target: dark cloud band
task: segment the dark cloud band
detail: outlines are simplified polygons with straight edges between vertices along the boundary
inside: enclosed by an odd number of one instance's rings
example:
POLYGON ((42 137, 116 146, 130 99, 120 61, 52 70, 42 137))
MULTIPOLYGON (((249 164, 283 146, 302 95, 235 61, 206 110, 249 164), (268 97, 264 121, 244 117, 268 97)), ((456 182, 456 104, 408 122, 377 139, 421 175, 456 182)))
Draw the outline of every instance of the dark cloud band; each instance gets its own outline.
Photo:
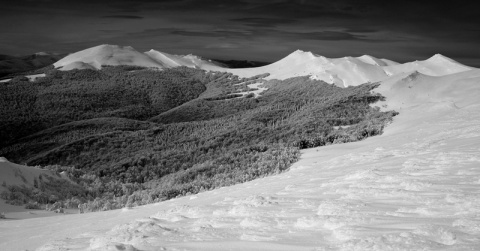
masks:
POLYGON ((143 17, 142 16, 132 15, 108 15, 106 16, 102 16, 102 18, 106 18, 119 19, 143 19, 143 17))

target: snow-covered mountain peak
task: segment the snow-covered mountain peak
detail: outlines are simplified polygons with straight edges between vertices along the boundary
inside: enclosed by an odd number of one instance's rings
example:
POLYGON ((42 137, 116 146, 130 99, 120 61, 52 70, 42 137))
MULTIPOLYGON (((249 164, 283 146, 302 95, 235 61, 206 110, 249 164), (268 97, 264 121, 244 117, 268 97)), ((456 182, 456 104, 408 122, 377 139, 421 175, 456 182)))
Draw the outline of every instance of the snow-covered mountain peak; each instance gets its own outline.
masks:
POLYGON ((451 62, 457 62, 441 54, 436 54, 434 55, 425 61, 438 62, 446 62, 444 61, 451 62))
POLYGON ((311 60, 317 58, 325 59, 325 57, 315 54, 309 51, 296 50, 279 61, 289 60, 298 61, 306 61, 311 60))
POLYGON ((206 70, 219 70, 224 69, 209 60, 204 60, 200 57, 193 55, 174 55, 152 49, 144 53, 139 52, 130 46, 124 46, 105 44, 96 46, 71 54, 55 63, 54 66, 61 70, 84 69, 101 69, 101 65, 132 65, 144 67, 161 69, 181 66, 185 66, 193 68, 198 68, 206 70))
POLYGON ((442 76, 457 73, 474 69, 474 68, 466 66, 451 59, 440 54, 437 54, 426 60, 420 61, 416 60, 412 62, 384 67, 384 70, 391 75, 394 75, 400 73, 404 73, 408 72, 417 71, 423 74, 431 76, 442 76))
POLYGON ((80 66, 84 67, 88 65, 96 69, 101 69, 102 65, 131 65, 156 68, 163 68, 164 65, 152 59, 146 55, 137 51, 132 46, 123 46, 104 44, 98 46, 92 47, 69 55, 55 63, 54 66, 63 70, 77 69, 76 66, 80 66))
POLYGON ((441 54, 435 54, 435 55, 429 58, 422 62, 427 62, 433 64, 441 66, 445 66, 454 67, 459 69, 463 68, 464 69, 471 69, 473 68, 464 65, 452 59, 441 54))

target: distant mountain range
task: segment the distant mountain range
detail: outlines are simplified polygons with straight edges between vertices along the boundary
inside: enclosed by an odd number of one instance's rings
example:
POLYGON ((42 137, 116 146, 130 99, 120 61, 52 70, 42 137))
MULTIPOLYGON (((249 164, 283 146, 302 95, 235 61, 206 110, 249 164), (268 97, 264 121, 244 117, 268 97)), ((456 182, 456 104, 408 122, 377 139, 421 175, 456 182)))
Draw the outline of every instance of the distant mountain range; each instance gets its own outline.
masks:
POLYGON ((248 77, 267 72, 271 74, 267 79, 278 79, 282 80, 292 77, 309 75, 313 79, 321 80, 341 87, 354 86, 368 82, 378 82, 400 73, 419 72, 426 75, 435 76, 439 76, 471 70, 473 68, 461 64, 447 57, 437 54, 427 60, 421 61, 416 61, 402 64, 386 59, 380 59, 367 55, 356 57, 328 58, 308 52, 297 50, 286 57, 272 64, 263 67, 244 69, 235 69, 225 70, 241 77, 248 77))
POLYGON ((211 60, 192 55, 175 55, 153 50, 142 53, 129 46, 121 46, 104 44, 73 53, 64 57, 43 53, 39 53, 27 57, 17 58, 4 55, 0 55, 0 77, 8 74, 36 69, 53 64, 54 67, 64 71, 75 69, 101 69, 103 65, 115 66, 120 65, 127 65, 162 69, 183 66, 210 71, 230 72, 241 77, 249 77, 267 73, 271 75, 266 79, 277 79, 282 80, 293 77, 302 76, 309 76, 313 79, 320 80, 341 87, 354 86, 369 82, 378 82, 400 73, 408 73, 417 72, 431 76, 441 76, 470 70, 475 68, 466 66, 442 55, 437 54, 426 60, 410 62, 401 64, 387 59, 381 59, 366 55, 358 57, 327 58, 313 53, 298 50, 278 61, 271 64, 259 62, 227 60, 211 60))
POLYGON ((18 57, 5 55, 0 55, 0 77, 6 76, 10 74, 25 72, 45 67, 51 65, 65 56, 64 54, 49 54, 44 52, 40 52, 32 55, 18 57))

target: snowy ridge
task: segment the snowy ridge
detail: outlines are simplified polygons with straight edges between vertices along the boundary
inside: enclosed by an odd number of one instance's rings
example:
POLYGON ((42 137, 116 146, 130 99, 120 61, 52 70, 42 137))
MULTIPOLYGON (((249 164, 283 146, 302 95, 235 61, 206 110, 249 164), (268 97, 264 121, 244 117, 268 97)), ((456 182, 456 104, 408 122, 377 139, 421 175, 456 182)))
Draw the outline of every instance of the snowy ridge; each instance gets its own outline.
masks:
POLYGON ((387 73, 381 67, 390 64, 370 56, 365 55, 357 58, 349 57, 331 59, 308 52, 297 50, 286 57, 272 64, 263 67, 243 69, 231 69, 225 70, 242 77, 249 77, 267 72, 271 74, 267 79, 285 79, 298 76, 306 76, 311 75, 313 79, 321 80, 342 87, 346 87, 352 85, 358 85, 367 82, 374 82, 382 80, 388 77, 387 73))
POLYGON ((408 72, 417 71, 426 75, 435 76, 442 76, 466 71, 474 69, 474 68, 463 65, 451 59, 439 54, 437 54, 426 60, 411 62, 403 64, 388 66, 384 68, 387 73, 391 75, 408 72))
POLYGON ((105 45, 101 45, 80 51, 69 55, 55 63, 53 67, 60 68, 60 70, 85 69, 101 69, 101 65, 111 65, 115 66, 120 65, 132 65, 159 69, 183 66, 208 70, 218 70, 223 69, 212 62, 204 60, 196 56, 191 55, 183 56, 174 55, 153 50, 143 53, 141 53, 129 46, 105 45))
POLYGON ((291 250, 480 250, 480 110, 480 70, 472 70, 444 76, 429 76, 420 72, 404 73, 389 77, 375 90, 386 97, 386 101, 378 104, 385 109, 395 109, 401 113, 386 129, 384 134, 358 142, 304 150, 300 161, 294 164, 288 172, 241 184, 137 208, 57 217, 47 221, 41 219, 1 222, 0 228, 5 229, 0 236, 0 250, 35 249, 50 250, 291 250))
POLYGON ((144 53, 154 60, 162 63, 170 68, 173 67, 184 66, 192 68, 197 68, 207 70, 222 70, 223 68, 209 61, 204 60, 194 55, 187 55, 183 56, 175 55, 157 51, 153 49, 144 53))
POLYGON ((366 55, 358 57, 351 57, 335 58, 331 59, 311 53, 297 50, 286 57, 272 64, 263 67, 243 69, 225 69, 241 77, 249 77, 267 72, 271 74, 267 79, 285 79, 293 77, 309 75, 314 79, 321 80, 342 87, 359 85, 368 82, 376 82, 384 80, 393 75, 417 71, 424 74, 432 76, 441 76, 471 70, 475 68, 468 67, 446 57, 438 54, 424 61, 418 61, 402 64, 386 59, 379 59, 372 56, 366 55))

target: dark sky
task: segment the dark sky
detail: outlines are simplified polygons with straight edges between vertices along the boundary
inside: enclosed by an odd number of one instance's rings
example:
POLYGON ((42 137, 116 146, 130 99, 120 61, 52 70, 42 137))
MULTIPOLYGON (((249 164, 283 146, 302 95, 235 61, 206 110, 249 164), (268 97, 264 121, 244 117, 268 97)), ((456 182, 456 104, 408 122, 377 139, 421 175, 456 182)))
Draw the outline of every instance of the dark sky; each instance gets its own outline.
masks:
POLYGON ((467 1, 355 0, 288 0, 266 1, 242 0, 165 0, 158 1, 122 0, 117 1, 81 0, 12 0, 0 5, 0 54, 23 55, 41 51, 65 53, 73 52, 101 44, 131 45, 140 52, 152 49, 175 54, 194 54, 210 58, 229 59, 245 59, 265 61, 275 61, 298 49, 309 51, 328 57, 358 56, 366 54, 381 58, 386 58, 401 62, 426 59, 437 52, 468 65, 480 67, 480 8, 474 5, 475 1, 467 1))

